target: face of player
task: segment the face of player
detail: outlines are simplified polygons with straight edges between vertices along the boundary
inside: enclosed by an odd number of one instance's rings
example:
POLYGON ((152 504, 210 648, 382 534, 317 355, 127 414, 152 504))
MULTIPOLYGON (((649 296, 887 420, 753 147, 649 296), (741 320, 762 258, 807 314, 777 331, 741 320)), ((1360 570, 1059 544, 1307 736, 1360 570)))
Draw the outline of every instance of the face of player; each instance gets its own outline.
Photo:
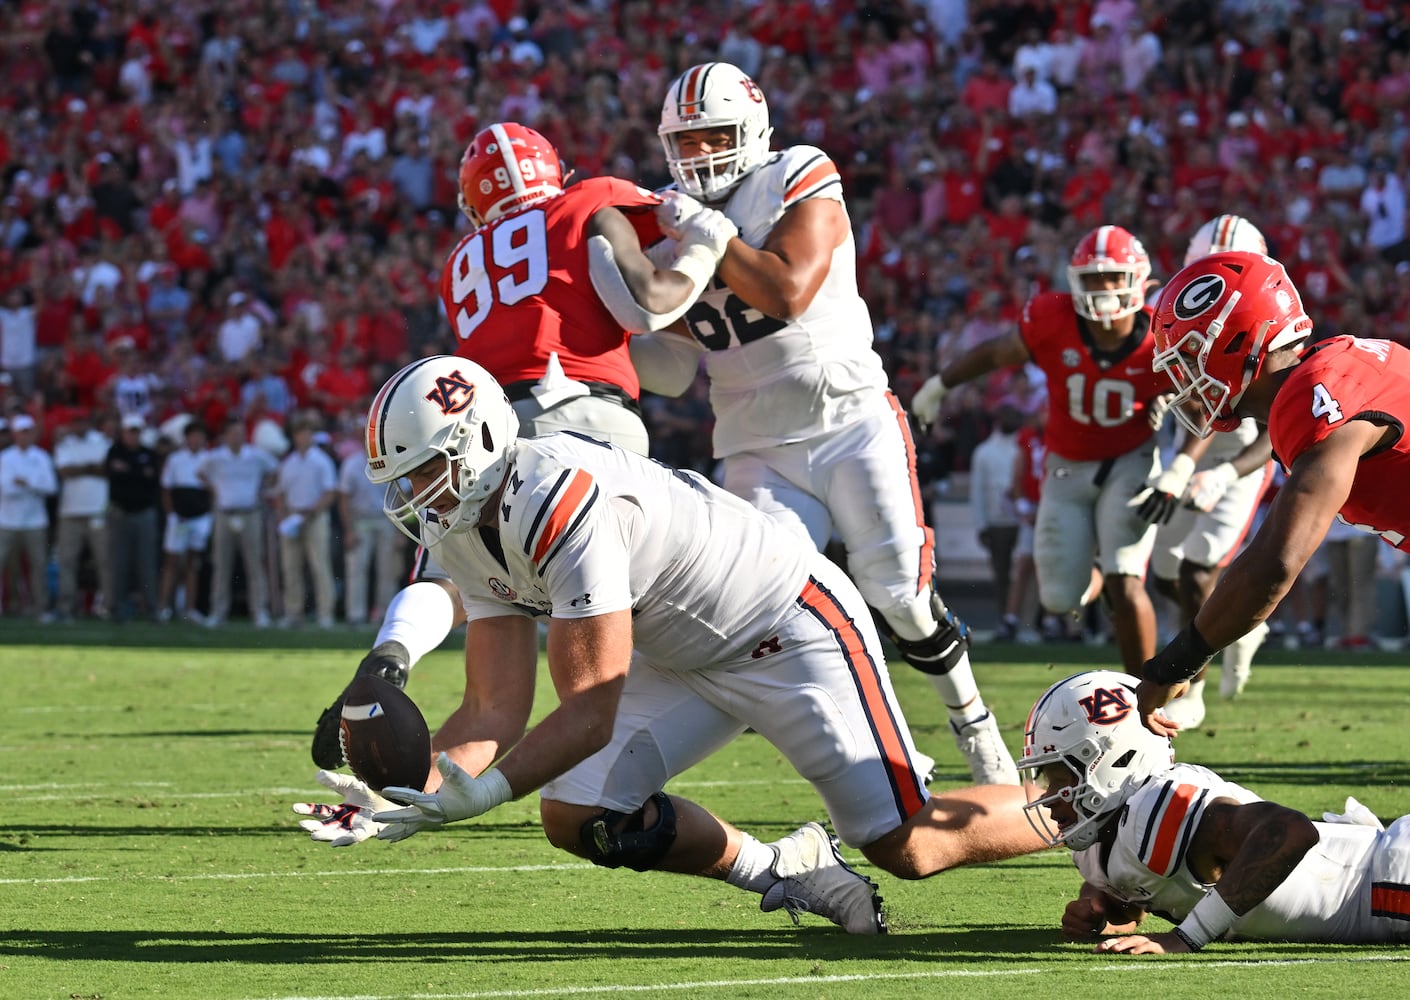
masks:
POLYGON ((456 506, 458 501, 451 489, 456 479, 456 472, 444 456, 436 456, 410 472, 406 477, 410 485, 412 496, 416 498, 418 506, 432 511, 439 516, 448 515, 456 506))
POLYGON ((1079 817, 1068 798, 1060 794, 1063 790, 1074 788, 1078 782, 1077 776, 1069 765, 1059 762, 1052 762, 1041 768, 1037 773, 1035 781, 1037 787, 1048 800, 1048 811, 1053 822, 1063 831, 1078 821, 1079 817))
POLYGON ((690 159, 712 155, 733 149, 736 145, 736 128, 732 126, 694 129, 679 132, 676 138, 680 157, 690 159))

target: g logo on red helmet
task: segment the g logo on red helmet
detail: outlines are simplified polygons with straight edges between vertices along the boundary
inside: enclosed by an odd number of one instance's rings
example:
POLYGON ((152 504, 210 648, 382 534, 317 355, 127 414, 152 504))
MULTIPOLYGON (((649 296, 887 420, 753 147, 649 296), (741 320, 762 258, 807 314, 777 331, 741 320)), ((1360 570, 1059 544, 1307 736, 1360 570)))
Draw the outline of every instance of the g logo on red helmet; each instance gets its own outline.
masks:
POLYGON ((1222 299, 1226 286, 1224 278, 1216 274, 1206 274, 1193 279, 1178 294, 1172 307, 1172 311, 1176 319, 1184 321, 1192 320, 1213 308, 1222 299))

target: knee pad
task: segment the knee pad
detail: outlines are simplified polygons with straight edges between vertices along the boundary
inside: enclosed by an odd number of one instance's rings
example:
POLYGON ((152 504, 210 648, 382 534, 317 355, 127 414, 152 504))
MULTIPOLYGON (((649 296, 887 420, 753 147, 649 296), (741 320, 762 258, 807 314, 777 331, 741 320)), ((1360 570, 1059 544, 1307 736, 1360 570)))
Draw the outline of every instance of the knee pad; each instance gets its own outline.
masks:
POLYGON ((925 639, 910 641, 893 636, 892 640, 907 663, 922 673, 933 675, 946 675, 958 664, 969 648, 970 639, 967 627, 952 611, 946 609, 937 616, 939 623, 935 632, 925 639))
POLYGON ((668 852, 676 837, 675 811, 670 799, 664 792, 657 792, 651 798, 658 810, 657 820, 650 829, 644 828, 644 807, 628 814, 608 809, 600 816, 583 824, 579 836, 590 861, 595 865, 613 869, 625 866, 640 872, 652 870, 668 852))

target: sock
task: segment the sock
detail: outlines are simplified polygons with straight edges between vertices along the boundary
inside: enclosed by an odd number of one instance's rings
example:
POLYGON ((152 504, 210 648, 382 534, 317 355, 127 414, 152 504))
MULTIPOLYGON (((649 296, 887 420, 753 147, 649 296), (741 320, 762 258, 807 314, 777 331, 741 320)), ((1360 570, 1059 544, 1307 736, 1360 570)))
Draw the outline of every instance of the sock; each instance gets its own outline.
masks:
POLYGON ((988 713, 974 678, 968 654, 965 653, 950 671, 942 675, 928 675, 929 679, 946 707, 951 720, 960 726, 976 721, 988 713))
POLYGON ((772 849, 747 833, 743 833, 743 839, 737 856, 726 879, 729 884, 761 895, 778 880, 772 873, 771 869, 776 856, 772 849))
POLYGON ((451 630, 454 620, 454 609, 451 597, 441 585, 429 581, 421 581, 412 584, 398 592, 389 603, 373 646, 392 640, 400 642, 408 651, 413 666, 427 653, 438 647, 451 630))

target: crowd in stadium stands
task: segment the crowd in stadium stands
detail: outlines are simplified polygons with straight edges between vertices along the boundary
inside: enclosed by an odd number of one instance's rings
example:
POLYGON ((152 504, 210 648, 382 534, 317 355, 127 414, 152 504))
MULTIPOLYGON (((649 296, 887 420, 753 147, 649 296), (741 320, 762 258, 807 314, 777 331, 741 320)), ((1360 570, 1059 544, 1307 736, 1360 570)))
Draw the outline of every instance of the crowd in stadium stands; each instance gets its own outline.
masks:
MULTIPOLYGON (((842 168, 859 248, 859 280, 895 390, 904 402, 943 356, 1010 329, 1034 290, 1062 286, 1069 250, 1094 224, 1121 224, 1146 243, 1158 280, 1174 272, 1193 229, 1218 212, 1254 220, 1294 278, 1321 334, 1361 333, 1410 342, 1410 257, 1403 183, 1410 161, 1410 14, 1386 0, 1075 0, 894 2, 767 0, 751 2, 439 0, 203 0, 171 5, 148 0, 20 0, 0 7, 0 415, 9 427, 34 421, 32 448, 54 454, 67 427, 121 441, 128 422, 159 452, 181 447, 180 418, 198 422, 217 442, 232 421, 286 444, 296 418, 338 462, 359 451, 356 429, 373 389, 408 359, 452 348, 435 290, 444 256, 468 224, 456 209, 458 158, 475 129, 493 120, 521 120, 551 138, 579 177, 615 174, 652 189, 670 181, 655 131, 665 84, 685 66, 716 57, 740 65, 767 93, 778 146, 804 142, 823 147, 842 168)), ((920 447, 924 476, 936 484, 965 470, 1000 403, 1032 415, 1045 392, 1035 373, 1018 369, 955 391, 920 447)), ((699 383, 682 398, 644 401, 660 458, 709 469, 709 406, 699 383)), ((0 497, 0 559, 21 551, 27 527, 7 517, 0 497)), ((11 573, 5 610, 23 609, 28 583, 11 573)), ((47 531, 56 532, 59 482, 45 497, 47 531)), ((149 596, 132 613, 168 614, 149 596)), ((65 613, 39 600, 33 613, 65 613)))

